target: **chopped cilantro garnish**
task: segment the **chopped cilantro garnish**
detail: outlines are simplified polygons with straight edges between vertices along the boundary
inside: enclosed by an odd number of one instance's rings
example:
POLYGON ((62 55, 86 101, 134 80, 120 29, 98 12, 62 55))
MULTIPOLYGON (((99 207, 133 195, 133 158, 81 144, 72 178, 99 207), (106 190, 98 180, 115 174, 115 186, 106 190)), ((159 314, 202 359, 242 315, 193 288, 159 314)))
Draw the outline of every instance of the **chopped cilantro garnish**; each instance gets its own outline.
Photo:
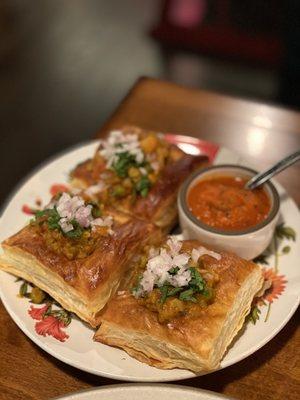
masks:
POLYGON ((159 289, 161 293, 160 303, 164 303, 166 300, 168 296, 169 285, 168 287, 168 285, 164 285, 160 287, 159 288, 159 289))
MULTIPOLYGON (((136 160, 135 156, 126 151, 117 154, 117 160, 112 164, 112 168, 120 178, 125 178, 129 177, 128 172, 130 168, 138 168, 142 167, 147 169, 150 164, 146 161, 139 163, 136 160)), ((134 186, 134 191, 139 194, 143 197, 146 197, 148 193, 151 186, 151 182, 147 175, 142 175, 138 182, 134 186)), ((123 193, 119 194, 119 190, 112 193, 117 197, 122 197, 123 193)))
POLYGON ((166 284, 164 285, 159 287, 159 289, 161 293, 160 303, 164 303, 168 297, 174 296, 178 293, 182 291, 182 288, 178 287, 174 287, 168 284, 166 284))
POLYGON ((128 171, 130 167, 134 167, 138 166, 134 155, 133 155, 128 152, 121 152, 123 153, 118 153, 118 159, 113 163, 112 167, 115 171, 119 177, 124 178, 128 176, 128 171))
POLYGON ((180 300, 185 301, 197 302, 197 299, 194 297, 193 296, 195 292, 194 288, 190 288, 186 290, 185 290, 180 293, 179 298, 180 300))
MULTIPOLYGON (((164 303, 168 297, 179 295, 179 300, 186 301, 197 302, 196 294, 201 294, 209 300, 213 295, 213 289, 208 288, 204 280, 196 268, 191 267, 189 268, 191 275, 191 279, 187 285, 182 287, 173 287, 172 285, 168 284, 158 287, 161 293, 160 303, 164 303)), ((179 271, 179 267, 174 267, 167 272, 171 275, 175 275, 179 271)))
POLYGON ((83 233, 83 229, 76 220, 74 220, 70 221, 74 229, 68 232, 64 232, 61 228, 59 222, 61 218, 55 206, 51 209, 47 209, 36 212, 35 216, 37 221, 41 218, 45 217, 49 230, 53 230, 57 229, 67 237, 75 239, 80 237, 83 233))
POLYGON ((196 291, 200 292, 204 290, 205 286, 205 282, 200 274, 196 268, 192 267, 190 267, 191 277, 191 279, 189 283, 189 286, 193 287, 196 291))
POLYGON ((53 230, 56 229, 60 229, 59 220, 60 220, 60 216, 57 211, 55 207, 51 209, 47 209, 39 211, 36 212, 35 215, 36 220, 41 218, 45 217, 47 221, 49 229, 53 230))
POLYGON ((168 297, 173 296, 174 296, 178 293, 182 291, 182 288, 180 287, 170 287, 168 290, 168 297))
POLYGON ((64 232, 65 236, 75 239, 80 238, 83 232, 83 229, 76 220, 73 220, 69 222, 73 225, 73 230, 72 230, 68 232, 64 232))
MULTIPOLYGON (((214 289, 208 286, 203 278, 199 272, 195 267, 188 267, 189 272, 190 270, 191 278, 188 283, 184 286, 178 287, 173 285, 167 281, 162 285, 155 284, 154 287, 160 291, 160 296, 159 303, 162 304, 170 297, 176 296, 180 300, 185 302, 189 302, 198 303, 197 295, 200 294, 208 301, 212 299, 214 295, 214 289)), ((142 274, 138 279, 136 286, 132 289, 132 293, 135 294, 141 289, 141 284, 142 274)), ((172 277, 176 277, 176 275, 180 269, 179 267, 172 267, 168 272, 172 277)))
POLYGON ((143 175, 139 181, 137 182, 136 187, 136 191, 141 194, 142 197, 146 197, 148 193, 151 186, 151 183, 148 177, 149 176, 143 175))
POLYGON ((54 208, 49 210, 48 217, 48 225, 49 229, 53 230, 56 229, 60 229, 59 221, 61 217, 60 216, 57 211, 55 207, 54 208))
POLYGON ((46 216, 48 216, 50 209, 46 209, 44 210, 40 210, 36 211, 35 216, 36 218, 40 218, 46 216))
POLYGON ((88 202, 87 205, 91 205, 92 206, 92 210, 91 213, 94 219, 95 218, 101 217, 102 213, 102 212, 100 208, 97 203, 93 202, 88 202))

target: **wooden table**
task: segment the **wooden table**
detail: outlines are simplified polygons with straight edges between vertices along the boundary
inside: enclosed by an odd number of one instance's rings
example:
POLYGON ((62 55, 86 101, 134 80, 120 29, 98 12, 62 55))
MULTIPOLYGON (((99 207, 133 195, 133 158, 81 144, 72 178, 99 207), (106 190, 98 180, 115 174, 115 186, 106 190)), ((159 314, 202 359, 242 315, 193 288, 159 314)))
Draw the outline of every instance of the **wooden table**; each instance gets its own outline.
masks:
MULTIPOLYGON (((257 165, 263 168, 283 156, 300 148, 300 114, 290 111, 258 103, 249 102, 203 91, 188 89, 166 82, 144 78, 139 80, 98 134, 99 138, 111 129, 120 127, 125 124, 134 124, 147 128, 168 132, 192 135, 224 145, 256 161, 257 165)), ((235 365, 209 375, 180 382, 180 384, 221 392, 239 399, 267 400, 296 399, 300 398, 300 374, 299 365, 300 331, 297 325, 298 312, 287 325, 274 339, 253 355, 235 365)), ((17 327, 1 304, 0 309, 0 399, 29 399, 45 399, 93 386, 111 384, 117 382, 91 375, 68 366, 48 355, 29 340, 17 327)), ((280 174, 278 179, 300 205, 300 168, 299 164, 280 174)))

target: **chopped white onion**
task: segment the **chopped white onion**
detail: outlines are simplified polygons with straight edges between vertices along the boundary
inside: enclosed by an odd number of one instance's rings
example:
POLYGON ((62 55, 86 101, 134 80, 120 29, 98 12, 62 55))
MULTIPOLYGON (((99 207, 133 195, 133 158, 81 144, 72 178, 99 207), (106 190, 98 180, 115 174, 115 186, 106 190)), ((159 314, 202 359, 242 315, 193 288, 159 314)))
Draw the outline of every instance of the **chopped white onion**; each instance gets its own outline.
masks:
POLYGON ((102 192, 105 188, 106 186, 104 182, 100 181, 100 182, 94 185, 88 187, 84 192, 87 196, 91 197, 96 194, 102 192))
POLYGON ((103 226, 107 227, 110 234, 113 233, 111 229, 113 222, 113 218, 109 216, 102 218, 98 218, 94 219, 92 215, 92 204, 85 205, 84 199, 79 196, 71 196, 67 193, 63 193, 57 201, 53 203, 52 208, 56 204, 56 209, 60 217, 59 224, 64 233, 71 232, 74 228, 71 222, 73 220, 77 221, 77 222, 82 228, 86 228, 98 226, 103 226))
POLYGON ((125 134, 119 130, 115 130, 110 132, 110 134, 107 140, 101 142, 102 146, 99 151, 100 155, 107 160, 107 167, 110 168, 118 158, 118 154, 126 152, 134 156, 134 157, 138 163, 142 163, 144 160, 144 154, 140 146, 137 134, 125 134))
POLYGON ((167 242, 167 244, 170 250, 171 254, 175 256, 177 254, 178 254, 181 249, 182 245, 182 242, 178 240, 175 236, 170 236, 167 242))
POLYGON ((192 251, 192 254, 191 254, 193 262, 197 262, 200 257, 204 255, 207 255, 212 257, 219 261, 221 259, 221 255, 220 254, 213 251, 209 250, 202 246, 201 246, 196 249, 195 247, 192 251))
POLYGON ((138 297, 147 293, 149 293, 153 290, 155 285, 161 286, 167 283, 175 287, 183 287, 188 285, 191 279, 191 274, 189 264, 190 258, 196 263, 200 257, 205 254, 213 257, 219 260, 222 256, 201 246, 193 249, 191 255, 184 252, 180 253, 182 246, 182 242, 178 240, 175 236, 171 236, 167 241, 168 251, 165 247, 159 249, 150 248, 148 261, 140 282, 140 286, 138 290, 135 294, 138 297), (175 270, 175 273, 170 273, 171 270, 175 270))
POLYGON ((72 224, 68 222, 67 218, 61 218, 59 222, 59 224, 62 230, 66 233, 73 230, 73 226, 72 224))

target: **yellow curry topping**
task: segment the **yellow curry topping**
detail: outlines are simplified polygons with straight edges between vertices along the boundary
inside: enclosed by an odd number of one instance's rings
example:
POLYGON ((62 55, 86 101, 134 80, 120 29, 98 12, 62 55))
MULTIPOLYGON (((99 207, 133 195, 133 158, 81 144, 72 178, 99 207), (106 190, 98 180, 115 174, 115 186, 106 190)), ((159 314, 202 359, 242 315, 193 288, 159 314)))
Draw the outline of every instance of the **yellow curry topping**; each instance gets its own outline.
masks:
POLYGON ((107 234, 107 229, 102 227, 97 229, 97 233, 85 230, 79 238, 69 238, 65 236, 58 229, 52 230, 48 228, 47 224, 43 223, 40 227, 40 232, 43 237, 48 248, 57 254, 64 255, 68 260, 80 259, 84 258, 90 255, 95 249, 98 238, 107 234))

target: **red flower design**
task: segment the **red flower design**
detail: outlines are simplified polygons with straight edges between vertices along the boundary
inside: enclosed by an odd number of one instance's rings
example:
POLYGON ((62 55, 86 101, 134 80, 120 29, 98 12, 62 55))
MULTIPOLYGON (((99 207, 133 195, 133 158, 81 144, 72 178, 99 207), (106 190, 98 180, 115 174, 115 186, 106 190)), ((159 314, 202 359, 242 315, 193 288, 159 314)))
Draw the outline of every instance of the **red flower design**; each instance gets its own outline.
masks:
POLYGON ((38 334, 44 336, 49 335, 63 342, 70 337, 61 329, 66 327, 65 323, 57 317, 51 315, 44 317, 50 306, 51 305, 47 304, 40 308, 32 306, 28 312, 30 316, 34 319, 40 321, 35 324, 35 329, 38 334))
POLYGON ((54 196, 59 193, 64 192, 68 192, 69 190, 69 189, 66 185, 62 184, 53 184, 50 188, 50 193, 53 197, 54 196))
POLYGON ((23 212, 28 215, 34 215, 36 211, 37 210, 35 210, 29 206, 25 204, 22 207, 22 212, 23 212))
POLYGON ((49 305, 47 304, 41 308, 38 308, 31 305, 30 310, 28 310, 29 315, 34 319, 37 320, 42 320, 45 314, 49 308, 49 305))
POLYGON ((272 268, 268 269, 263 268, 263 273, 265 280, 270 280, 272 283, 271 287, 267 290, 259 300, 259 303, 263 302, 264 300, 270 303, 274 303, 272 302, 279 297, 284 291, 286 286, 287 280, 286 280, 284 275, 278 275, 272 268))
POLYGON ((65 326, 64 322, 59 320, 59 319, 52 316, 47 316, 47 317, 36 323, 35 328, 36 332, 40 335, 44 336, 49 335, 62 342, 63 342, 70 337, 69 336, 61 329, 65 327, 65 326))

